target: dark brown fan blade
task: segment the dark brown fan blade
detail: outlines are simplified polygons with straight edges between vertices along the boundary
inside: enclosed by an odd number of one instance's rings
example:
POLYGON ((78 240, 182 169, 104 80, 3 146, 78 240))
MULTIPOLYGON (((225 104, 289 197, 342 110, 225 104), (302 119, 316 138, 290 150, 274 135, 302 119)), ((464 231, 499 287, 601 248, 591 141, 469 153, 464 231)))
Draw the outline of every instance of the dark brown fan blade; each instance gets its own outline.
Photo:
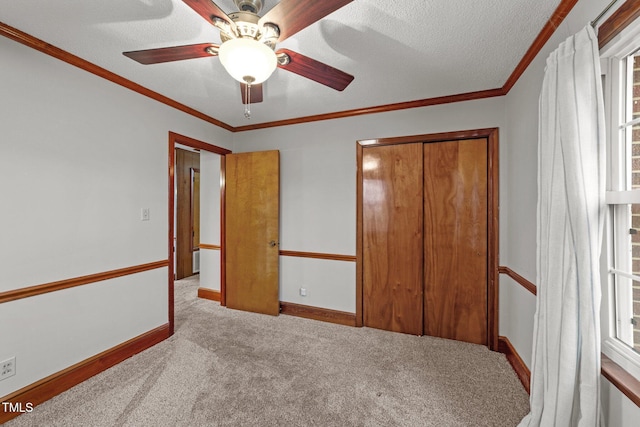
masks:
MULTIPOLYGON (((252 104, 259 103, 263 101, 263 95, 262 84, 254 84, 256 85, 251 85, 250 90, 250 103, 252 104)), ((242 98, 242 104, 248 104, 246 97, 247 92, 246 89, 247 85, 244 83, 240 83, 240 86, 242 98)))
POLYGON ((354 0, 282 0, 268 12, 259 20, 259 24, 272 23, 277 25, 280 30, 280 36, 278 40, 280 42, 333 12, 354 0))
POLYGON ((308 57, 298 53, 285 49, 279 49, 277 54, 283 53, 289 56, 290 62, 285 65, 278 64, 278 67, 310 79, 339 91, 343 90, 350 84, 354 77, 337 69, 308 57))
POLYGON ((124 55, 142 64, 152 64, 190 59, 215 55, 207 51, 207 47, 213 47, 217 52, 218 45, 210 43, 199 44, 180 46, 152 49, 135 51, 123 52, 124 55))
POLYGON ((183 0, 187 5, 200 15, 212 25, 212 17, 217 17, 225 21, 234 28, 236 27, 234 21, 211 0, 183 0))

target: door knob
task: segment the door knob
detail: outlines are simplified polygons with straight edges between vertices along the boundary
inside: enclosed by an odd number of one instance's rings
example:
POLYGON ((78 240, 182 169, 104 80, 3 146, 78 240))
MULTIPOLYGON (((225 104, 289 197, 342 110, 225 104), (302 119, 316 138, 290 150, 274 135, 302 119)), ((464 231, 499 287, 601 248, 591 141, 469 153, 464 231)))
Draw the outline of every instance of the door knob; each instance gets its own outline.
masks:
POLYGON ((269 246, 273 247, 279 244, 275 241, 273 240, 269 242, 269 246))

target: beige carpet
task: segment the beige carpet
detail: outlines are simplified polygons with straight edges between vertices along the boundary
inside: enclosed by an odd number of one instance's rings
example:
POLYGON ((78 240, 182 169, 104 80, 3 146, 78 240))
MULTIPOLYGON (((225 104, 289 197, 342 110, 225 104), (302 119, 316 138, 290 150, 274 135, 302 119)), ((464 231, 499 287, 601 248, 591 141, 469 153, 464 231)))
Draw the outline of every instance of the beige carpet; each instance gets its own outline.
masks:
POLYGON ((528 397, 504 356, 480 346, 426 337, 417 337, 365 328, 353 328, 282 315, 274 317, 231 310, 196 297, 197 278, 176 282, 176 332, 173 337, 102 373, 7 423, 7 427, 32 426, 436 426, 515 426, 528 411, 528 397))

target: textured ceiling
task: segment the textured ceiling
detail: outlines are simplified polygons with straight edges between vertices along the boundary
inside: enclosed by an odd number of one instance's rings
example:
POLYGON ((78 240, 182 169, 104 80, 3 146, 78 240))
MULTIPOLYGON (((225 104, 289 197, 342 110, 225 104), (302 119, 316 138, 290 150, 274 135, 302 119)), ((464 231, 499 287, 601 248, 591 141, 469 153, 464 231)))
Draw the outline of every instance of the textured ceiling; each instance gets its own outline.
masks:
MULTIPOLYGON (((264 86, 264 102, 252 106, 252 119, 244 118, 238 83, 225 72, 217 57, 202 58, 163 64, 141 65, 122 55, 126 51, 206 42, 221 43, 218 31, 180 0, 1 0, 0 21, 232 126, 239 126, 457 94, 502 87, 558 5, 560 0, 356 0, 289 38, 276 46, 290 49, 354 75, 355 79, 342 93, 278 68, 264 86)), ((236 10, 233 0, 215 0, 216 4, 228 14, 236 10)), ((279 2, 275 0, 266 0, 261 15, 279 2)))

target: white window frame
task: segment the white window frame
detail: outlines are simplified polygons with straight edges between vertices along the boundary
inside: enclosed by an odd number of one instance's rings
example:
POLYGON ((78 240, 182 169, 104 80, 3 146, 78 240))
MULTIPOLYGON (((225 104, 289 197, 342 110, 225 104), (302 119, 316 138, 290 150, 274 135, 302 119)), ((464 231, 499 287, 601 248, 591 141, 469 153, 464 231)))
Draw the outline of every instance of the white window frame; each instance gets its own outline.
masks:
MULTIPOLYGON (((601 261, 603 286, 601 312, 602 352, 636 378, 640 380, 640 355, 617 338, 618 328, 621 334, 633 334, 633 328, 631 324, 618 323, 618 319, 628 319, 633 316, 633 304, 632 297, 616 308, 616 283, 616 277, 621 281, 636 280, 640 281, 640 277, 631 276, 631 257, 617 264, 618 270, 612 270, 614 253, 625 249, 624 243, 615 241, 613 231, 613 219, 619 222, 630 221, 629 216, 616 214, 614 206, 622 204, 640 204, 640 190, 620 191, 627 188, 625 181, 627 177, 626 171, 618 169, 616 159, 620 158, 620 144, 616 144, 621 138, 620 116, 625 106, 622 82, 622 69, 623 59, 640 49, 640 20, 637 20, 620 33, 600 51, 602 70, 605 77, 603 83, 607 129, 607 183, 606 202, 609 206, 609 215, 605 225, 603 255, 601 261)), ((627 229, 631 228, 631 223, 621 224, 627 229)))

